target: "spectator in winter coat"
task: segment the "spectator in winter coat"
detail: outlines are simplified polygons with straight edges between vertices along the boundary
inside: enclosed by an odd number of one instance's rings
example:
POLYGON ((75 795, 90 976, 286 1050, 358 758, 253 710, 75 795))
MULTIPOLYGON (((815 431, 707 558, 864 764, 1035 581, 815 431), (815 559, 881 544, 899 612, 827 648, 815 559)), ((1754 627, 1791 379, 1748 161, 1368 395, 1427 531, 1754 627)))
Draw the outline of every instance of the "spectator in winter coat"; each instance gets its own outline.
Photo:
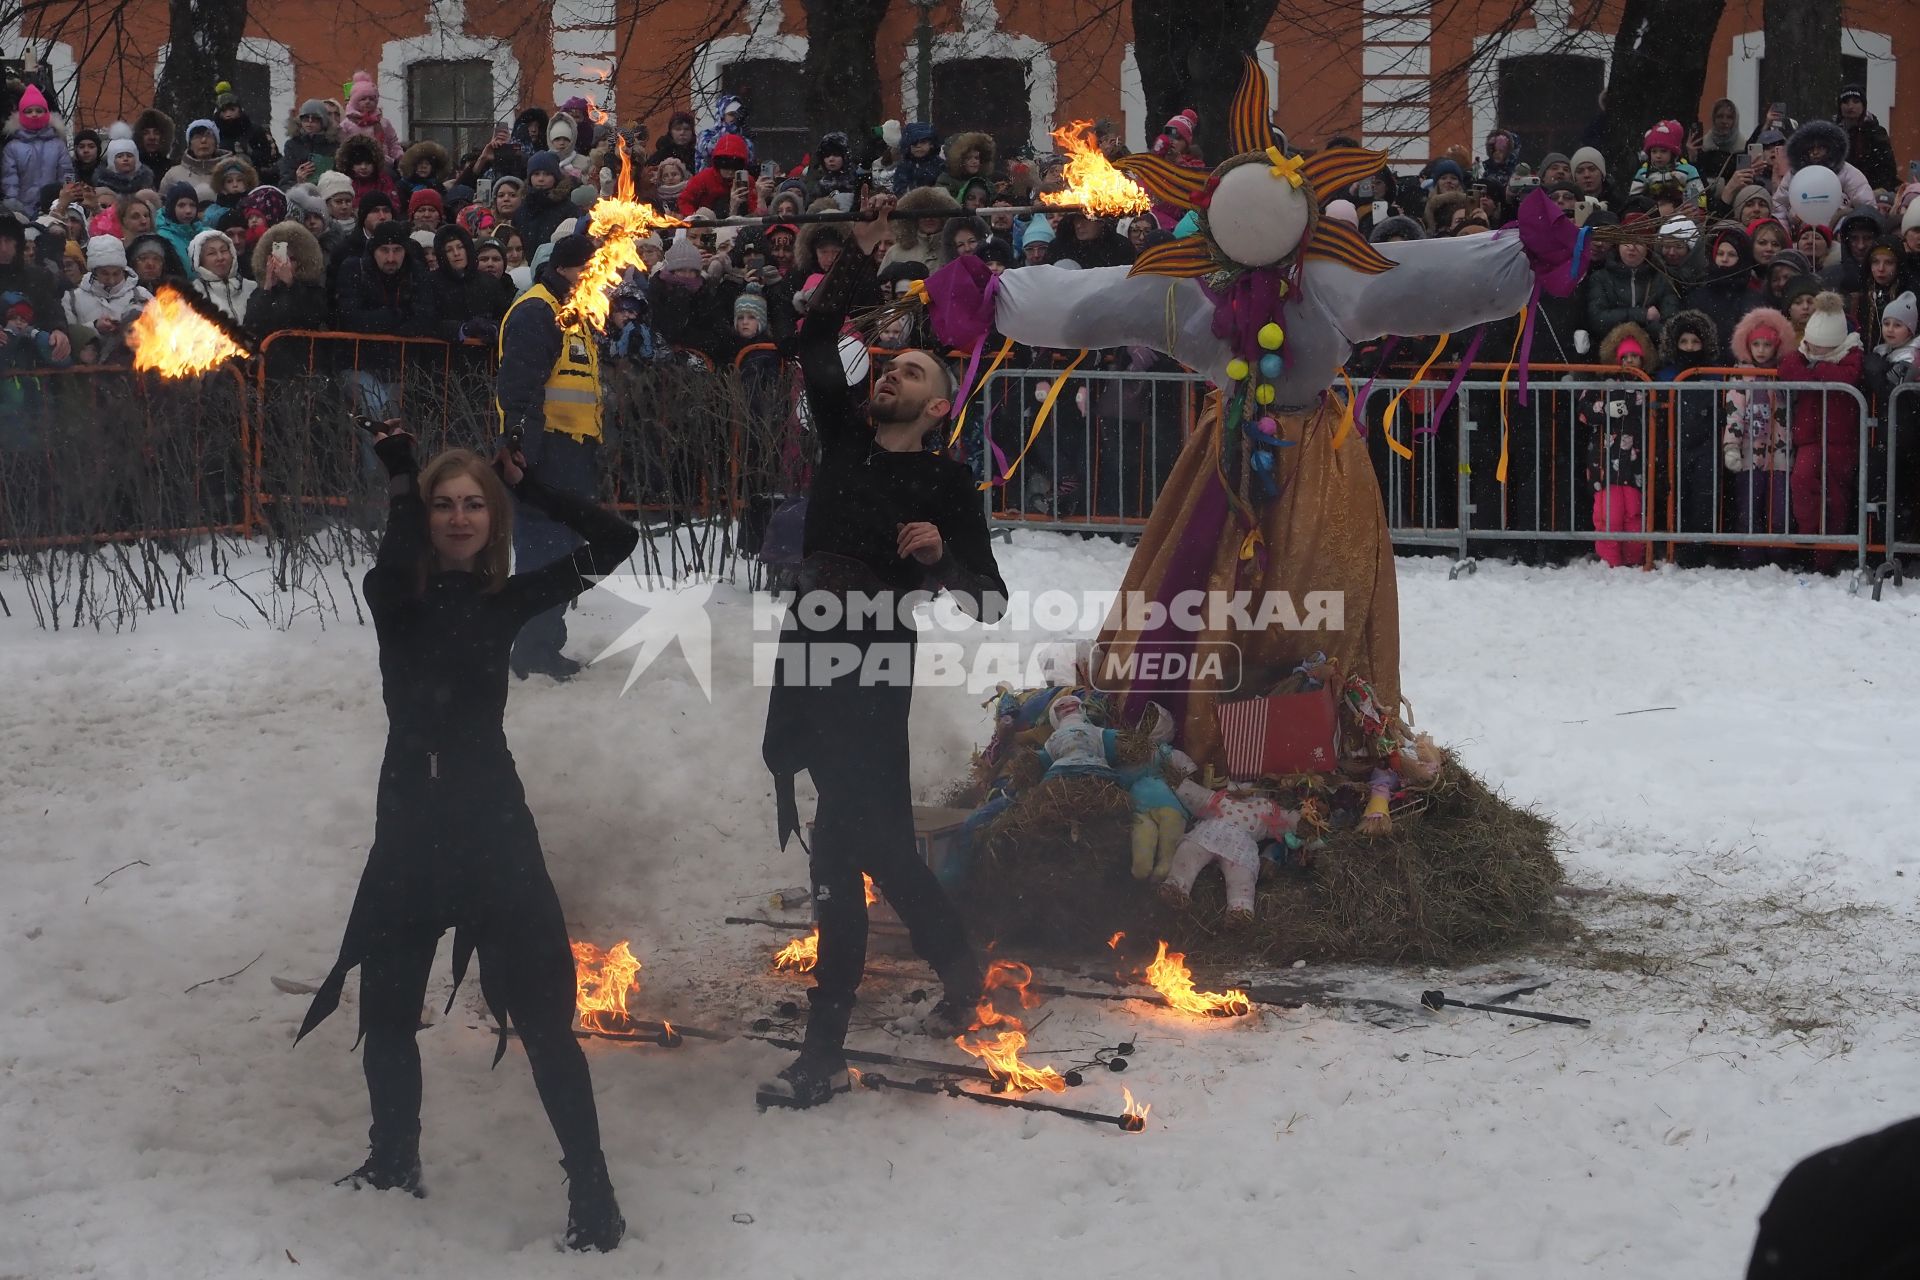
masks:
POLYGON ((199 119, 190 123, 187 130, 186 151, 179 163, 168 169, 161 179, 161 190, 168 189, 178 182, 190 182, 199 193, 203 204, 217 203, 218 195, 213 183, 214 166, 227 154, 220 149, 218 129, 211 120, 199 119))
POLYGON ((131 139, 113 139, 108 142, 103 162, 94 175, 95 188, 103 188, 118 196, 128 196, 137 191, 154 187, 157 181, 154 172, 139 161, 137 145, 131 139))
POLYGON ((407 220, 414 230, 432 232, 439 230, 442 224, 444 212, 444 201, 436 188, 422 187, 413 192, 407 206, 407 220))
MULTIPOLYGON (((253 246, 252 266, 257 288, 249 299, 243 323, 246 333, 257 339, 282 330, 324 330, 328 323, 325 262, 317 239, 298 223, 284 222, 269 229, 253 246), (274 250, 284 243, 287 251, 283 262, 274 250)), ((269 372, 273 374, 273 348, 268 348, 269 372)))
POLYGON ((930 273, 946 264, 942 241, 948 222, 962 212, 958 202, 937 184, 912 189, 898 199, 894 209, 893 231, 894 243, 880 264, 881 269, 899 261, 916 261, 925 265, 930 273))
MULTIPOLYGON (((1843 534, 1852 531, 1853 493, 1860 456, 1860 415, 1858 402, 1847 394, 1800 391, 1792 395, 1791 434, 1794 457, 1789 488, 1796 533, 1843 534)), ((1826 291, 1816 297, 1798 346, 1783 355, 1778 369, 1782 382, 1826 382, 1857 388, 1862 380, 1864 352, 1859 336, 1847 331, 1844 298, 1826 291)), ((1834 562, 1834 552, 1824 551, 1816 555, 1816 565, 1824 570, 1834 562)))
POLYGON ((328 256, 327 285, 329 297, 337 302, 339 298, 340 278, 347 264, 363 258, 369 250, 371 234, 378 226, 395 218, 393 203, 383 192, 374 191, 356 201, 356 219, 353 231, 342 238, 328 256))
POLYGON ((156 233, 148 232, 131 236, 126 242, 128 267, 136 283, 154 294, 164 283, 182 288, 191 286, 191 274, 185 265, 186 257, 175 253, 169 243, 156 233))
POLYGON ((657 166, 670 157, 678 160, 687 174, 692 174, 697 169, 695 140, 696 120, 692 113, 683 110, 674 112, 666 130, 649 156, 647 163, 657 166))
POLYGON ((400 203, 396 186, 381 155, 377 141, 362 135, 353 135, 343 139, 336 151, 337 168, 351 180, 356 200, 372 192, 379 192, 387 196, 397 207, 400 203))
POLYGON ((398 166, 399 177, 394 186, 396 205, 409 201, 416 191, 429 189, 444 195, 444 186, 452 170, 451 158, 444 147, 430 139, 414 143, 406 149, 398 166))
MULTIPOLYGON (((1791 277, 1780 292, 1781 309, 1793 327, 1797 343, 1813 314, 1816 300, 1824 290, 1817 277, 1811 273, 1802 273, 1791 277)), ((1776 259, 1777 266, 1781 259, 1776 259)))
POLYGON ((1885 312, 1909 287, 1900 275, 1900 256, 1897 242, 1889 235, 1876 241, 1870 248, 1856 288, 1847 294, 1849 323, 1853 330, 1863 336, 1864 343, 1881 334, 1885 312))
MULTIPOLYGON (((1734 478, 1731 484, 1738 512, 1735 531, 1743 534, 1788 534, 1787 495, 1791 456, 1788 392, 1770 390, 1762 380, 1727 391, 1728 414, 1722 437, 1722 461, 1734 478)), ((1784 314, 1764 306, 1749 312, 1736 327, 1731 348, 1740 366, 1769 371, 1776 370, 1781 356, 1794 340, 1793 328, 1784 314)), ((1741 559, 1748 568, 1765 563, 1768 554, 1763 548, 1741 548, 1741 559)))
MULTIPOLYGON (((1689 376, 1673 397, 1673 413, 1677 423, 1677 454, 1667 468, 1674 481, 1677 530, 1688 533, 1718 532, 1720 488, 1715 482, 1719 459, 1719 394, 1695 385, 1696 378, 1689 376)), ((1657 381, 1669 382, 1698 370, 1720 365, 1722 348, 1712 319, 1698 310, 1682 310, 1669 317, 1662 329, 1657 381)), ((1675 555, 1681 567, 1698 567, 1708 562, 1706 548, 1697 544, 1681 544, 1675 555)))
POLYGON ((23 92, 13 119, 6 124, 7 139, 0 153, 0 189, 7 200, 17 201, 31 213, 43 212, 47 206, 39 194, 45 186, 62 187, 74 177, 73 162, 59 117, 52 112, 38 86, 30 85, 23 92))
MULTIPOLYGON (((1576 394, 1575 417, 1585 457, 1584 476, 1593 495, 1592 522, 1598 532, 1642 530, 1648 420, 1645 391, 1584 388, 1576 394)), ((1629 322, 1612 327, 1601 344, 1600 357, 1603 364, 1644 369, 1652 340, 1639 325, 1629 322)), ((1597 540, 1594 552, 1609 566, 1618 567, 1627 561, 1627 544, 1612 540, 1597 540)))
POLYGON ((1080 213, 1068 213, 1062 218, 1049 251, 1047 261, 1056 264, 1071 261, 1086 269, 1131 264, 1135 257, 1132 245, 1114 229, 1110 220, 1080 213))
MULTIPOLYGON (((800 204, 790 211, 798 213, 810 202, 829 197, 850 210, 860 180, 859 173, 852 167, 849 141, 845 133, 834 131, 822 136, 814 150, 804 183, 799 190, 800 204), (841 195, 847 197, 843 203, 840 199, 841 195)), ((784 183, 775 189, 775 202, 788 184, 784 183)))
POLYGON ((166 191, 163 205, 155 220, 155 228, 180 257, 183 263, 190 259, 192 242, 201 232, 211 229, 211 224, 200 216, 200 207, 197 195, 190 183, 176 183, 166 191))
POLYGON ((1849 83, 1841 89, 1833 122, 1845 131, 1848 144, 1847 152, 1853 163, 1872 187, 1893 190, 1899 183, 1895 154, 1886 129, 1868 112, 1863 86, 1849 83))
POLYGON ((738 137, 745 146, 745 163, 750 166, 754 158, 754 148, 746 129, 744 104, 734 96, 722 94, 715 102, 716 123, 700 133, 695 149, 694 164, 690 171, 696 174, 711 165, 714 152, 720 139, 729 136, 738 137))
POLYGON ((570 114, 560 111, 551 117, 548 126, 548 147, 558 159, 563 175, 583 180, 588 178, 593 167, 588 154, 578 150, 580 126, 570 114))
POLYGON ((901 154, 893 176, 893 190, 896 196, 902 196, 914 189, 936 185, 946 170, 939 153, 941 139, 932 125, 921 122, 910 122, 901 129, 901 154))
POLYGON ((1518 135, 1504 128, 1495 128, 1485 138, 1485 157, 1479 165, 1478 181, 1503 192, 1509 184, 1516 166, 1520 160, 1520 141, 1518 135))
POLYGON ((163 174, 174 165, 177 127, 171 117, 156 108, 148 108, 138 114, 133 124, 131 136, 137 147, 136 158, 139 166, 149 169, 153 174, 163 174))
POLYGON ((126 358, 125 327, 153 297, 133 279, 127 268, 126 250, 119 240, 109 236, 96 236, 87 243, 87 275, 80 287, 65 296, 66 315, 77 348, 84 348, 97 338, 100 363, 118 363, 126 358))
POLYGON ((1696 204, 1702 193, 1702 183, 1698 170, 1683 158, 1686 136, 1685 128, 1678 120, 1666 120, 1656 124, 1643 138, 1646 161, 1635 174, 1629 192, 1630 196, 1640 194, 1657 175, 1669 174, 1676 175, 1682 183, 1684 201, 1696 204))
POLYGON ((1822 274, 1823 281, 1836 292, 1856 293, 1864 287, 1868 255, 1884 232, 1884 224, 1876 209, 1855 209, 1843 214, 1834 227, 1834 235, 1840 247, 1834 261, 1822 274))
POLYGON ((1907 290, 1892 300, 1881 310, 1879 327, 1876 331, 1881 340, 1864 361, 1864 388, 1873 394, 1884 407, 1893 388, 1914 380, 1916 351, 1920 351, 1920 303, 1913 292, 1907 290))
POLYGON ((703 209, 711 211, 717 216, 726 216, 734 190, 744 191, 746 204, 743 212, 758 213, 757 198, 748 169, 750 154, 746 140, 738 134, 722 134, 714 141, 709 165, 698 172, 680 194, 679 211, 688 216, 703 209))
POLYGON ((209 230, 197 234, 190 247, 188 258, 193 275, 193 289, 217 308, 237 327, 244 322, 249 302, 257 288, 255 282, 244 278, 230 240, 221 232, 209 230))
MULTIPOLYGON (((1823 119, 1802 124, 1786 141, 1786 156, 1791 174, 1812 164, 1830 168, 1839 177, 1842 190, 1841 207, 1871 208, 1875 204, 1872 187, 1862 172, 1849 161, 1848 133, 1839 126, 1823 119)), ((1791 215, 1788 181, 1781 181, 1774 190, 1773 201, 1774 215, 1785 223, 1791 215)))
POLYGON ((1745 167, 1747 162, 1745 134, 1740 127, 1738 108, 1731 98, 1723 98, 1713 103, 1709 116, 1707 129, 1700 139, 1694 164, 1707 190, 1717 196, 1736 171, 1745 167))
POLYGON ((1611 208, 1614 202, 1614 196, 1609 182, 1604 155, 1594 147, 1584 146, 1575 151, 1572 157, 1573 181, 1584 197, 1592 197, 1602 205, 1611 208))
POLYGON ((436 306, 443 332, 448 341, 476 339, 491 342, 497 335, 499 324, 514 300, 515 291, 503 276, 480 271, 474 242, 465 229, 455 224, 441 227, 434 235, 434 251, 438 266, 433 278, 438 295, 436 306))
POLYGON ((223 82, 216 87, 215 120, 219 133, 221 147, 230 153, 245 158, 261 176, 260 180, 276 186, 281 180, 280 167, 282 156, 269 130, 251 122, 238 97, 227 83, 223 82))
POLYGON ((734 303, 744 288, 744 282, 730 278, 727 255, 716 252, 702 262, 702 251, 683 235, 666 249, 660 269, 650 276, 647 290, 655 336, 664 343, 698 350, 717 362, 728 358, 735 348, 732 329, 734 303))
POLYGON ((1729 349, 1734 329, 1745 312, 1759 303, 1753 288, 1754 279, 1751 249, 1746 235, 1736 227, 1727 226, 1715 232, 1709 241, 1702 280, 1686 296, 1685 305, 1711 317, 1721 349, 1729 349))
POLYGON ((576 218, 579 211, 560 187, 561 172, 557 156, 548 150, 534 154, 529 160, 527 186, 512 220, 534 250, 550 241, 559 226, 576 218))
POLYGON ((258 176, 249 162, 240 156, 228 155, 218 159, 213 169, 212 180, 215 198, 204 214, 207 220, 215 225, 226 211, 237 209, 247 194, 261 185, 258 176))
MULTIPOLYGON (((1627 323, 1640 325, 1650 332, 1657 332, 1664 317, 1679 309, 1678 299, 1666 276, 1648 264, 1648 249, 1643 245, 1623 243, 1616 246, 1614 254, 1600 270, 1594 273, 1589 289, 1588 304, 1592 329, 1605 333, 1627 323)), ((1651 223, 1643 219, 1637 225, 1640 230, 1651 230, 1651 223)), ((1625 226, 1633 227, 1637 224, 1631 220, 1625 226)))
POLYGON ((976 132, 956 134, 947 144, 945 170, 938 179, 938 184, 964 206, 964 195, 970 184, 977 182, 989 183, 994 171, 995 145, 990 134, 976 132))
POLYGON ((340 137, 332 127, 324 102, 316 99, 303 102, 294 121, 290 123, 290 134, 282 159, 283 175, 299 183, 317 183, 320 177, 333 169, 340 137))
POLYGON ((71 154, 75 180, 90 185, 94 185, 93 178, 103 159, 103 141, 94 129, 82 129, 75 134, 71 149, 71 154))
MULTIPOLYGON (((417 337, 442 337, 436 290, 426 269, 412 254, 405 226, 389 220, 372 227, 367 253, 344 264, 338 282, 337 320, 341 328, 357 333, 417 337)), ((367 416, 385 419, 397 403, 396 394, 401 357, 391 344, 362 344, 349 378, 357 408, 367 416)))
POLYGON ((1756 221, 1772 218, 1772 198, 1767 189, 1757 184, 1750 184, 1736 189, 1728 203, 1733 221, 1744 227, 1756 221))
POLYGON ((343 141, 355 137, 366 137, 374 142, 383 166, 397 162, 402 158, 403 148, 392 125, 382 114, 378 89, 371 76, 363 71, 355 71, 352 76, 346 112, 338 128, 343 141))
POLYGON ((65 332, 67 321, 62 304, 60 279, 30 261, 24 225, 14 217, 0 214, 0 291, 18 293, 33 305, 34 329, 54 335, 55 358, 64 361, 71 357, 72 349, 65 332))

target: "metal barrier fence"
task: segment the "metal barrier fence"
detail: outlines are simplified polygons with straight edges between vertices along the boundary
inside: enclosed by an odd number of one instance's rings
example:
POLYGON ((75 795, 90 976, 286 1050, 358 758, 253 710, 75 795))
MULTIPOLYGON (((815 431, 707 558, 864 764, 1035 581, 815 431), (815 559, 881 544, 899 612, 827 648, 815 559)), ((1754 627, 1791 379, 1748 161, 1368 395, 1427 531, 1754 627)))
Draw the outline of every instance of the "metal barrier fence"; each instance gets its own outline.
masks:
POLYGON ((1883 583, 1890 579, 1897 585, 1902 585, 1905 571, 1899 556, 1920 557, 1920 382, 1907 382, 1894 387, 1889 396, 1881 429, 1885 444, 1885 548, 1888 559, 1877 570, 1872 591, 1878 600, 1883 583))

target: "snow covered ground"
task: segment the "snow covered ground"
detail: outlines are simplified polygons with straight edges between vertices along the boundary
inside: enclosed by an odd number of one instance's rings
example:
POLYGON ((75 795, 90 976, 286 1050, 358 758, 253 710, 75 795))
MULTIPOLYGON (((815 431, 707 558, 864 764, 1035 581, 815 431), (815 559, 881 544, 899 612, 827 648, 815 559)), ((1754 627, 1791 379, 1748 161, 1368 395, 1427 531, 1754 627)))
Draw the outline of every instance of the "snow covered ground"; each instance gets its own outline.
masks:
MULTIPOLYGON (((1127 1037, 1139 1046, 1128 1074, 1095 1078, 1064 1101, 1115 1111, 1122 1080, 1154 1108, 1144 1135, 909 1095, 860 1093, 814 1114, 755 1113, 750 1086, 783 1056, 747 1040, 664 1050, 590 1044, 610 1163, 634 1233, 617 1255, 581 1259, 554 1251, 565 1203, 556 1149, 517 1051, 492 1072, 470 985, 451 1017, 424 1033, 426 1201, 331 1187, 363 1155, 366 1108, 349 1009, 296 1051, 288 1047, 306 1000, 275 991, 269 976, 318 977, 330 963, 367 844, 383 726, 370 629, 305 621, 288 632, 238 626, 236 602, 210 586, 184 615, 145 619, 131 634, 43 633, 21 618, 1 622, 0 955, 0 1277, 534 1277, 568 1275, 939 1277, 993 1272, 1031 1276, 1710 1277, 1741 1274, 1760 1207, 1796 1158, 1910 1114, 1920 1011, 1909 784, 1920 689, 1912 661, 1918 598, 1850 599, 1838 582, 1785 575, 1496 568, 1450 583, 1442 561, 1402 561, 1405 684, 1421 721, 1517 800, 1543 807, 1564 830, 1584 944, 1508 963, 1558 979, 1530 1003, 1592 1017, 1590 1031, 1461 1012, 1396 1029, 1337 1013, 1268 1011, 1239 1025, 1198 1025, 1147 1006, 1056 1000, 1034 1043, 1059 1063, 1127 1037)), ((676 656, 660 658, 622 699, 623 659, 565 686, 517 685, 507 724, 574 934, 606 945, 624 936, 644 960, 642 1011, 708 1026, 766 1012, 802 985, 766 972, 778 934, 721 923, 805 876, 801 854, 774 848, 770 788, 757 756, 764 695, 745 688, 747 602, 726 592, 715 603, 716 691, 710 708, 676 656)), ((931 800, 986 731, 978 696, 950 688, 917 694, 915 781, 931 800)), ((1014 586, 1113 587, 1126 553, 1107 545, 1028 535, 1003 556, 1014 586)), ((575 624, 575 653, 597 653, 635 614, 599 593, 575 624)), ((1470 976, 1408 972, 1375 977, 1402 999, 1427 986, 1473 989, 1470 976)), ((909 978, 874 984, 880 1012, 909 978)), ((857 1043, 894 1043, 871 1025, 857 1043)))

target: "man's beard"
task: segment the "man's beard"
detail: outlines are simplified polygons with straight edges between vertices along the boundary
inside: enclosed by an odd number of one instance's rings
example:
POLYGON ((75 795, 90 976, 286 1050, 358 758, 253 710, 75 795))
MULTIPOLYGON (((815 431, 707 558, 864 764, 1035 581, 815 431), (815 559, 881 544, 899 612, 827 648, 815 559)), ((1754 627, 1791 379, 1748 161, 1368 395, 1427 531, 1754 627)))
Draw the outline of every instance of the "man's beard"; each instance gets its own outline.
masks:
POLYGON ((869 401, 868 414, 870 421, 876 426, 892 426, 915 422, 921 417, 925 406, 925 400, 911 404, 897 394, 890 403, 884 404, 876 398, 869 401))

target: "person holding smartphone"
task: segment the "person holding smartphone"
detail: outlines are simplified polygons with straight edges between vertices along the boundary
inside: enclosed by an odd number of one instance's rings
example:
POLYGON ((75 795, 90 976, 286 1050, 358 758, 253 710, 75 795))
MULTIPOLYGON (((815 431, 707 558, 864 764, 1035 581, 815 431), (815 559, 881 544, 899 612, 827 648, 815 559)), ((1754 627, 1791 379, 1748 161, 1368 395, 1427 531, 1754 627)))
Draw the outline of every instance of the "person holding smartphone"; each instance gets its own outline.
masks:
POLYGON ((501 1031, 496 1062, 516 1029, 563 1154, 570 1198, 565 1243, 576 1250, 615 1248, 626 1230, 606 1167, 587 1061, 571 1029, 576 991, 568 931, 504 731, 509 651, 522 625, 539 613, 563 606, 627 560, 639 538, 632 525, 594 503, 540 483, 520 451, 505 445, 490 462, 467 450, 448 450, 420 466, 412 437, 397 419, 362 423, 389 478, 388 523, 362 589, 375 625, 388 734, 379 776, 374 839, 336 962, 309 1007, 298 1037, 309 1034, 336 1009, 348 971, 361 969, 359 1021, 372 1117, 369 1156, 340 1183, 422 1196, 420 1151, 421 1061, 414 1037, 440 934, 454 928, 453 970, 456 987, 477 952, 483 993, 501 1031), (515 499, 568 526, 584 543, 571 555, 532 572, 508 573, 515 499))

